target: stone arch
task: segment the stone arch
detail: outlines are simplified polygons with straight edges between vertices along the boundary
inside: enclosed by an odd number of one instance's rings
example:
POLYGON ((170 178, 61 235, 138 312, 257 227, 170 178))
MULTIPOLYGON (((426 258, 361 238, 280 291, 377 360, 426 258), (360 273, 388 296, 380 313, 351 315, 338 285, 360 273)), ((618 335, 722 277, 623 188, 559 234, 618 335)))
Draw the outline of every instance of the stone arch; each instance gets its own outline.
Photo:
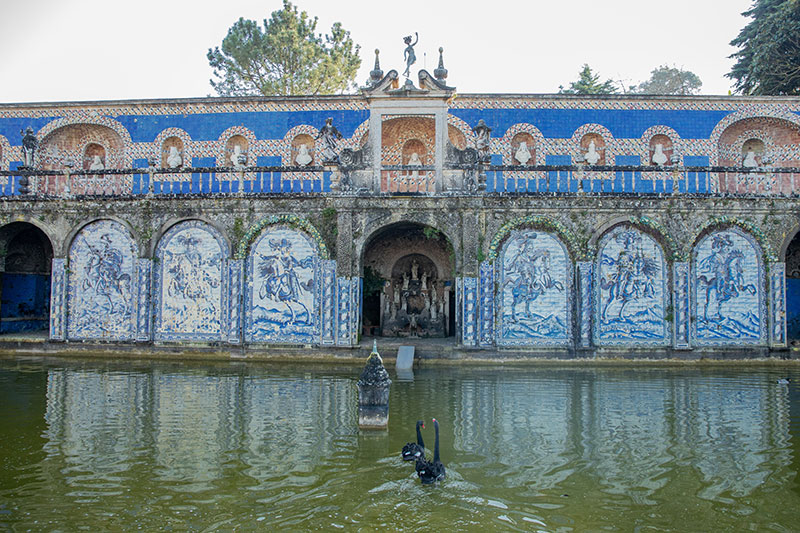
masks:
POLYGON ((571 154, 574 161, 583 159, 590 141, 600 139, 603 147, 596 147, 598 151, 602 148, 602 152, 600 160, 595 164, 600 165, 614 165, 616 152, 615 140, 611 132, 606 127, 599 124, 585 124, 577 128, 570 139, 570 143, 572 147, 571 154))
POLYGON ((500 345, 519 346, 569 346, 572 342, 572 317, 573 265, 567 247, 555 232, 530 229, 514 229, 504 241, 498 256, 498 267, 497 320, 496 343, 500 345))
MULTIPOLYGON (((54 257, 63 257, 66 252, 66 244, 61 239, 59 233, 50 225, 28 214, 16 214, 12 220, 4 221, 0 226, 1 228, 15 222, 23 222, 31 225, 42 231, 49 241, 52 248, 54 257)), ((0 238, 2 238, 2 233, 0 228, 0 238)))
MULTIPOLYGON (((76 168, 83 168, 83 158, 88 146, 94 144, 102 146, 104 153, 104 168, 130 168, 132 164, 132 157, 129 149, 130 143, 130 137, 125 129, 123 136, 113 122, 109 124, 104 121, 73 121, 49 130, 46 134, 42 135, 38 151, 40 155, 40 165, 45 169, 63 169, 65 160, 72 160, 76 168)), ((49 125, 41 130, 46 130, 49 125)))
POLYGON ((154 336, 155 341, 193 340, 224 341, 228 330, 228 273, 229 247, 224 235, 212 225, 197 219, 180 221, 172 226, 159 238, 155 250, 153 306, 155 313, 154 336))
POLYGON ((617 226, 624 225, 629 225, 655 239, 661 247, 667 261, 679 260, 681 257, 679 245, 664 226, 652 218, 646 217, 617 216, 609 219, 596 227, 588 242, 589 252, 593 254, 597 250, 599 240, 610 231, 617 226))
POLYGON ((751 222, 728 216, 712 217, 705 221, 697 230, 692 241, 692 250, 696 247, 701 238, 713 231, 720 228, 737 227, 743 232, 755 240, 762 254, 762 259, 772 262, 778 260, 778 257, 772 249, 769 240, 763 232, 751 222))
POLYGON ((428 153, 433 153, 435 145, 435 121, 433 116, 423 115, 418 116, 410 115, 386 115, 381 126, 382 137, 381 142, 381 160, 383 165, 402 165, 402 148, 408 140, 417 139, 425 148, 428 153))
POLYGON ((784 262, 785 276, 785 304, 787 339, 791 341, 800 338, 800 224, 795 224, 782 243, 778 259, 784 262))
POLYGON ((448 133, 448 138, 453 145, 462 150, 466 148, 467 146, 474 147, 476 142, 476 136, 469 124, 462 119, 454 115, 447 113, 448 133), (450 128, 453 128, 463 136, 465 141, 465 146, 460 146, 456 145, 450 135, 450 128))
POLYGON ((320 248, 314 238, 294 225, 276 223, 265 225, 251 243, 246 261, 245 324, 245 342, 271 342, 301 344, 311 344, 319 341, 320 329, 320 248))
POLYGON ((595 260, 595 279, 593 299, 594 321, 594 343, 599 346, 667 346, 670 342, 670 328, 668 323, 669 289, 669 272, 664 250, 658 239, 630 222, 622 222, 614 225, 605 231, 597 241, 597 252, 595 260))
POLYGON ((771 159, 771 166, 800 166, 800 148, 798 148, 798 139, 800 139, 800 117, 783 109, 761 107, 757 109, 750 108, 732 113, 720 121, 715 127, 709 139, 709 143, 712 148, 711 161, 711 166, 740 166, 730 165, 733 145, 738 138, 758 130, 767 137, 771 146, 768 154, 771 159), (783 142, 778 144, 767 131, 775 128, 784 130, 783 142))
POLYGON ((414 221, 403 219, 383 224, 368 235, 358 247, 361 275, 373 285, 373 291, 364 290, 362 308, 364 326, 382 332, 383 336, 403 336, 414 335, 436 337, 455 335, 455 274, 457 261, 451 239, 448 235, 432 226, 428 221, 414 221))
POLYGON ((75 234, 70 244, 67 261, 67 340, 92 340, 129 341, 135 339, 138 295, 138 247, 127 225, 115 220, 106 218, 92 221, 82 226, 75 234))
POLYGON ((120 137, 124 146, 129 146, 133 143, 129 132, 121 123, 109 117, 97 114, 88 116, 82 114, 79 116, 69 116, 57 119, 50 122, 44 126, 37 132, 37 136, 40 140, 40 147, 48 137, 57 130, 61 128, 73 125, 96 125, 103 126, 112 130, 120 137))
POLYGON ((167 232, 175 226, 184 222, 195 221, 200 222, 213 228, 215 234, 220 236, 224 245, 225 253, 230 256, 233 249, 230 241, 225 230, 218 222, 203 216, 194 216, 192 217, 179 217, 171 218, 162 224, 151 240, 148 251, 149 257, 153 258, 156 257, 156 250, 159 243, 167 232))
POLYGON ((504 165, 519 164, 523 164, 515 159, 515 152, 518 148, 518 142, 514 140, 523 135, 527 136, 532 140, 533 144, 527 146, 531 157, 529 161, 524 164, 529 165, 543 164, 544 160, 544 155, 543 150, 545 143, 545 139, 540 130, 531 124, 525 123, 518 123, 509 127, 504 134, 501 141, 501 153, 504 165))
POLYGON ((692 250, 692 290, 691 301, 693 318, 691 329, 694 346, 719 346, 766 345, 767 320, 765 271, 763 259, 763 251, 755 237, 734 225, 709 226, 701 235, 692 250))
POLYGON ((355 151, 363 148, 367 145, 369 133, 369 118, 356 127, 351 137, 343 140, 344 144, 341 148, 348 147, 355 151))
POLYGON ((236 248, 235 257, 238 259, 246 259, 250 252, 251 247, 255 239, 259 237, 267 227, 274 225, 285 225, 299 230, 308 235, 315 243, 319 257, 325 260, 329 259, 329 251, 322 236, 315 226, 306 219, 292 214, 284 214, 280 215, 273 215, 263 219, 251 226, 239 242, 235 244, 236 248))
POLYGON ((524 229, 535 229, 553 233, 557 236, 560 241, 565 244, 570 261, 574 262, 582 258, 586 255, 579 247, 577 236, 569 229, 560 222, 550 217, 542 215, 528 215, 514 218, 502 225, 495 234, 490 242, 487 257, 488 260, 493 261, 497 259, 499 250, 503 243, 513 231, 524 229))
POLYGON ((52 239, 37 225, 27 221, 15 220, 0 226, 0 293, 2 297, 0 308, 0 333, 15 333, 23 331, 31 331, 46 330, 50 320, 51 277, 54 248, 52 239))
MULTIPOLYGON (((127 232, 134 240, 134 242, 138 242, 136 233, 132 225, 126 220, 111 216, 103 216, 86 220, 75 226, 68 232, 64 240, 62 250, 63 256, 67 256, 78 234, 86 227, 97 222, 104 221, 110 221, 123 226, 127 232)), ((142 251, 137 244, 137 258, 139 257, 142 251)))

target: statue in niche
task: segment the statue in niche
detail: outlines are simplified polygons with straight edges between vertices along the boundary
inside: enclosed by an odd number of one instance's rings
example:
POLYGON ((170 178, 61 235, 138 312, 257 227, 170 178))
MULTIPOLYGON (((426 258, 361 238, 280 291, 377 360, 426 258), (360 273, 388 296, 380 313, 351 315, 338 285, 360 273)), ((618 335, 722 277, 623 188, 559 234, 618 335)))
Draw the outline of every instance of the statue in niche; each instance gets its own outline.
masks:
MULTIPOLYGON (((412 152, 412 153, 407 164, 410 166, 421 166, 422 162, 417 152, 412 152)), ((416 170, 411 172, 411 178, 418 178, 420 173, 416 170)))
POLYGON ((518 148, 514 155, 517 161, 522 165, 526 165, 531 158, 531 154, 527 146, 527 141, 520 141, 518 148))
POLYGON ((430 306, 431 304, 428 295, 423 295, 424 303, 424 309, 425 311, 429 311, 430 310, 430 306))
POLYGON ((410 78, 410 69, 412 65, 416 62, 416 58, 415 54, 414 47, 418 42, 418 34, 419 33, 415 32, 416 39, 414 43, 411 43, 412 39, 410 35, 403 38, 406 47, 404 53, 404 60, 407 66, 403 74, 406 78, 410 78))
POLYGON ((483 119, 479 119, 478 123, 473 130, 476 135, 476 148, 479 153, 480 159, 482 161, 490 160, 490 135, 492 128, 488 127, 483 119))
POLYGON ((430 314, 432 322, 438 320, 438 308, 436 292, 434 289, 431 294, 430 314))
POLYGON ((656 165, 660 166, 664 165, 667 161, 667 157, 663 150, 663 146, 660 142, 654 145, 654 153, 652 157, 652 162, 656 165))
POLYGON ((393 304, 391 307, 391 318, 394 319, 396 318, 396 313, 398 306, 400 303, 400 292, 398 287, 394 287, 393 300, 393 304))
POLYGON ((747 151, 743 161, 742 166, 748 168, 754 168, 758 167, 758 163, 756 159, 756 154, 752 149, 747 151))
POLYGON ((173 169, 181 166, 182 162, 182 158, 176 146, 170 146, 168 156, 166 161, 169 168, 173 169))
POLYGON ((411 279, 415 281, 419 279, 418 275, 419 271, 419 263, 415 260, 412 261, 411 270, 411 279))
POLYGON ((24 162, 24 166, 30 168, 34 167, 34 160, 35 152, 38 146, 38 141, 30 125, 25 131, 21 131, 22 139, 22 150, 24 162))
POLYGON ((593 165, 597 164, 601 157, 597 151, 596 146, 594 140, 590 140, 585 158, 588 164, 593 165))
POLYGON ((391 281, 385 281, 383 286, 384 300, 385 304, 384 306, 386 314, 390 313, 392 300, 392 296, 391 281))
POLYGON ((423 271, 421 278, 421 290, 426 290, 428 289, 427 284, 427 280, 429 276, 429 274, 425 271, 423 271))
POLYGON ((409 332, 415 337, 418 329, 418 326, 415 313, 410 315, 409 332))
POLYGON ((408 306, 408 294, 407 292, 403 292, 401 296, 401 309, 403 312, 407 312, 408 306))
POLYGON ((242 150, 242 147, 238 144, 236 144, 231 155, 230 156, 230 160, 234 168, 243 168, 246 162, 246 157, 242 150))
POLYGON ((98 155, 94 155, 91 163, 89 167, 89 170, 96 171, 105 169, 104 164, 100 156, 98 155))
POLYGON ((306 166, 310 164, 312 160, 312 158, 309 152, 306 144, 301 144, 298 148, 298 153, 294 161, 300 166, 306 166))
POLYGON ((403 284, 402 286, 403 290, 408 290, 409 286, 409 279, 410 281, 409 275, 408 273, 404 273, 403 276, 403 284))
POLYGON ((321 153, 323 162, 328 163, 336 162, 338 157, 337 148, 337 140, 343 137, 337 128, 332 124, 333 120, 332 118, 327 118, 325 125, 321 128, 317 139, 322 139, 322 144, 321 153))

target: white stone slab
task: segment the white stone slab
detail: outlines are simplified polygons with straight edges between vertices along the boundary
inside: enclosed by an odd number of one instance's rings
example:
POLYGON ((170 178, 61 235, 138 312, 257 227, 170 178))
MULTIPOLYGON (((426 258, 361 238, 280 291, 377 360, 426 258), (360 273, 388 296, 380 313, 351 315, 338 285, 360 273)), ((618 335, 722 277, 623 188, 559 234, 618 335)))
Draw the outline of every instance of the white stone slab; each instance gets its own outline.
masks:
POLYGON ((400 346, 397 356, 396 363, 396 369, 401 370, 412 369, 414 360, 415 350, 415 346, 400 346))

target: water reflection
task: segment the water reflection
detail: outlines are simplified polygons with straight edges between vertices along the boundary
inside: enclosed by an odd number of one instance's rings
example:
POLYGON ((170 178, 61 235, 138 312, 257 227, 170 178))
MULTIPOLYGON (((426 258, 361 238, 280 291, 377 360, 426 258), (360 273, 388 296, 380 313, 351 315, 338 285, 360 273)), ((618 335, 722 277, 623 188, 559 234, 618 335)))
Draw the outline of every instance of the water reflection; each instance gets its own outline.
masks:
MULTIPOLYGON (((41 438, 15 450, 2 445, 14 428, 0 429, 0 445, 20 467, 0 477, 0 529, 6 513, 23 525, 26 517, 56 512, 54 505, 79 506, 84 520, 74 525, 108 526, 109 515, 120 525, 146 527, 186 524, 189 516, 198 529, 218 520, 220 529, 266 520, 273 528, 308 529, 339 525, 417 529, 422 515, 427 528, 470 529, 476 524, 495 524, 498 529, 600 529, 632 522, 666 528, 724 529, 746 515, 757 530, 764 524, 785 524, 800 501, 797 486, 800 415, 800 400, 789 387, 776 385, 768 371, 571 368, 418 370, 412 381, 396 381, 391 390, 389 433, 357 431, 357 369, 325 372, 237 365, 214 368, 155 365, 144 367, 44 364, 29 371, 47 374, 41 438), (442 421, 442 454, 448 466, 448 479, 435 489, 422 489, 410 468, 399 460, 399 448, 413 436, 416 419, 427 420, 426 444, 433 447, 432 416, 442 421), (440 517, 424 514, 431 504, 448 508, 440 517), (689 508, 697 515, 690 518, 681 509, 689 508)), ((4 398, 27 397, 39 393, 17 377, 25 374, 0 360, 0 384, 4 398)))

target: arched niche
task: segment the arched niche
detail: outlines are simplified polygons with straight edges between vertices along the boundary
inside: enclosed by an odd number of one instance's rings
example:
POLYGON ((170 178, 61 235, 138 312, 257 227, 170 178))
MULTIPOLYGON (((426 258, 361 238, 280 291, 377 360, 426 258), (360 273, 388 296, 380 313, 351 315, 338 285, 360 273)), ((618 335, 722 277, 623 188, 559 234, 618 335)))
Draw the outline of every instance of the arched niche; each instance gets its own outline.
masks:
POLYGON ((497 312, 499 323, 496 341, 498 345, 562 346, 571 344, 572 319, 571 310, 572 265, 565 246, 554 234, 538 230, 525 229, 512 231, 508 239, 503 243, 497 262, 498 279, 497 312))
POLYGON ((462 150, 466 149, 467 145, 467 141, 466 137, 463 132, 453 125, 448 123, 448 137, 449 141, 452 145, 458 149, 462 150))
POLYGON ((382 164, 387 165, 400 165, 405 163, 403 149, 407 141, 415 139, 421 143, 427 153, 432 153, 435 145, 435 122, 432 116, 405 116, 385 119, 381 126, 382 144, 382 164))
POLYGON ((92 142, 93 143, 88 143, 84 149, 82 157, 82 165, 84 170, 97 169, 101 169, 106 168, 106 162, 107 160, 105 147, 101 144, 92 142))
POLYGON ((602 136, 598 133, 591 132, 593 133, 587 133, 581 137, 580 144, 580 149, 586 162, 592 165, 606 165, 606 145, 602 136), (596 154, 596 160, 594 155, 592 154, 596 154))
POLYGON ((621 225, 612 229, 599 240, 596 264, 596 278, 594 310, 594 341, 596 345, 649 345, 668 346, 670 332, 667 317, 668 294, 667 289, 668 271, 661 246, 653 237, 631 226, 621 225))
POLYGON ((281 225, 267 226, 251 246, 247 261, 247 282, 245 310, 245 341, 252 342, 310 344, 318 341, 320 324, 319 317, 319 295, 318 276, 319 251, 316 243, 309 235, 297 229, 281 225))
POLYGON ((761 249, 752 237, 735 227, 710 232, 700 239, 694 247, 692 255, 692 303, 693 311, 692 332, 694 345, 736 346, 746 344, 764 344, 766 340, 766 312, 764 288, 764 272, 761 249))
POLYGON ((402 151, 402 164, 407 165, 415 165, 413 164, 425 165, 429 164, 428 160, 427 149, 423 142, 418 139, 409 139, 403 144, 402 151))
POLYGON ((153 305, 155 310, 154 340, 223 340, 227 309, 227 273, 229 254, 225 240, 217 230, 207 223, 195 219, 178 223, 165 232, 157 244, 155 252, 153 305))
POLYGON ((659 166, 667 165, 671 163, 674 152, 674 149, 672 141, 669 136, 662 134, 656 134, 651 139, 649 143, 649 164, 659 166))
POLYGON ((751 117, 737 121, 729 125, 720 135, 717 148, 718 152, 717 157, 719 166, 741 166, 749 148, 754 150, 759 164, 763 164, 761 158, 766 157, 770 160, 770 166, 785 167, 795 167, 800 166, 800 152, 796 148, 800 143, 800 127, 796 124, 779 118, 767 117, 751 117), (754 141, 761 141, 762 145, 754 141))
POLYGON ((756 138, 749 138, 742 143, 739 165, 748 167, 755 166, 763 166, 766 153, 766 146, 763 140, 756 138))
POLYGON ((222 166, 229 166, 227 167, 239 166, 239 163, 237 159, 240 156, 244 157, 244 162, 240 164, 245 166, 248 164, 249 152, 249 144, 248 140, 245 136, 236 134, 229 137, 225 146, 224 160, 222 166))
POLYGON ((137 277, 137 246, 127 227, 120 222, 113 220, 98 220, 83 227, 75 236, 69 248, 67 267, 68 271, 67 283, 68 303, 67 338, 71 340, 132 340, 135 336, 136 327, 137 277))
POLYGON ((289 164, 292 166, 310 166, 315 164, 315 140, 311 135, 303 133, 295 136, 291 142, 291 161, 289 164))
POLYGON ((161 154, 161 168, 175 169, 184 166, 185 153, 185 149, 183 141, 179 136, 172 136, 165 139, 162 145, 161 154))
POLYGON ((517 165, 536 165, 535 142, 534 136, 527 132, 521 132, 514 135, 511 141, 511 152, 512 164, 517 165))
POLYGON ((786 308, 787 340, 800 340, 800 231, 797 231, 792 239, 786 248, 785 256, 786 308))
POLYGON ((51 241, 43 231, 34 225, 27 222, 13 222, 0 228, 0 249, 4 252, 0 260, 0 293, 2 297, 0 308, 0 333, 45 330, 49 325, 51 268, 53 253, 51 241))
POLYGON ((75 123, 59 127, 42 137, 37 153, 41 154, 39 160, 43 170, 64 169, 65 162, 88 171, 95 155, 99 155, 105 168, 119 168, 125 164, 125 146, 123 140, 118 132, 104 125, 75 123))

